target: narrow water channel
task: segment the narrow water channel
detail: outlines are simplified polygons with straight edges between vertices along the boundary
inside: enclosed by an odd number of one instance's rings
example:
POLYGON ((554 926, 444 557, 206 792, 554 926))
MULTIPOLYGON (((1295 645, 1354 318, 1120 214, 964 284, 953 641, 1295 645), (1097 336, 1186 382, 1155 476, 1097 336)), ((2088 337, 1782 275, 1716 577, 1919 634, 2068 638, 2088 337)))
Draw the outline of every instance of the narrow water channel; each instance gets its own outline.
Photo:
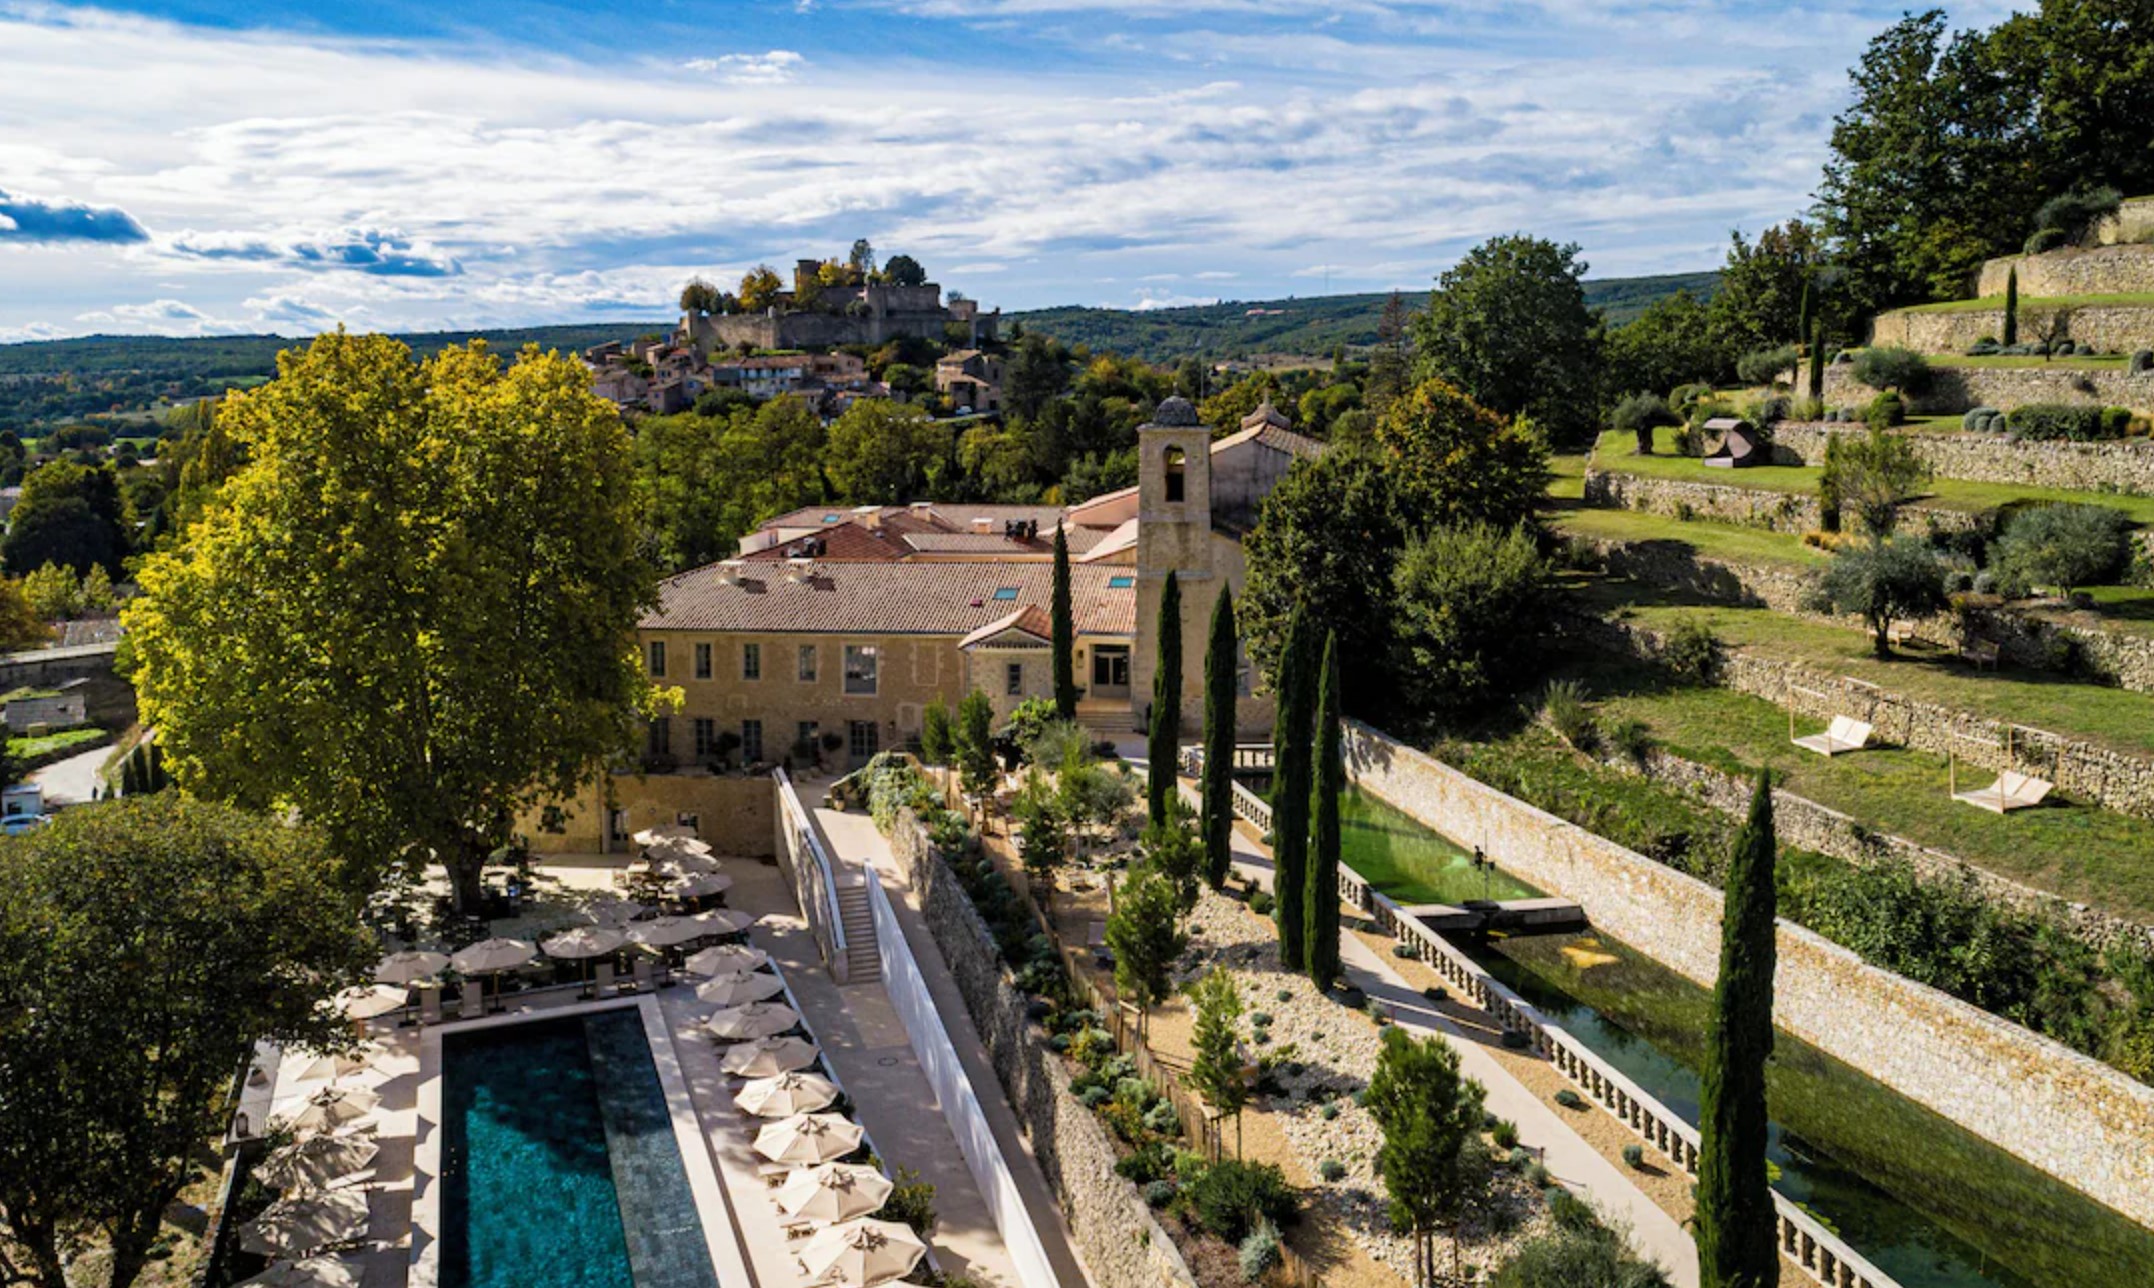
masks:
MULTIPOLYGON (((1812 1211, 1905 1288, 2048 1288, 2065 1285, 2154 1285, 2154 1234, 1783 1031, 1767 1075, 1776 1188, 1812 1211)), ((1494 974, 1665 1105, 1695 1125, 1709 992, 1619 942, 1592 932, 1461 945, 1494 974)), ((1342 807, 1342 858, 1401 904, 1529 897, 1543 893, 1498 870, 1476 867, 1469 852, 1373 796, 1351 789, 1342 807)))

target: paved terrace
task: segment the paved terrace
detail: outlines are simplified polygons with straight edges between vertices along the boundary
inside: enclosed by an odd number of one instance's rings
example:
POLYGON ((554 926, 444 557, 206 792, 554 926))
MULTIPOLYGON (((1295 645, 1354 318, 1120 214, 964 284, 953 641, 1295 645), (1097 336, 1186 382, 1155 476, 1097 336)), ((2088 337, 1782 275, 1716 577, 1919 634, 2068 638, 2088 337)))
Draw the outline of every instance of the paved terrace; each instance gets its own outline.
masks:
MULTIPOLYGON (((942 1271, 1009 1288, 1017 1284, 1011 1262, 880 980, 839 987, 822 967, 812 938, 777 867, 750 859, 727 859, 728 906, 760 916, 750 940, 770 954, 887 1171, 908 1167, 936 1186, 937 1225, 929 1241, 942 1271)), ((718 1068, 725 1045, 702 1034, 701 1021, 717 1008, 694 997, 693 976, 659 994, 658 1004, 722 1192, 695 1195, 706 1221, 722 1221, 743 1250, 755 1288, 800 1288, 809 1282, 795 1258, 804 1241, 786 1240, 772 1191, 757 1173, 763 1159, 751 1149, 760 1120, 743 1114, 731 1100, 740 1083, 718 1068)), ((375 1161, 367 1246, 346 1256, 361 1267, 364 1288, 409 1288, 415 1247, 422 1251, 431 1233, 414 1229, 413 1200, 422 1103, 439 1104, 438 1078, 422 1078, 421 1029, 398 1026, 395 1014, 366 1026, 379 1051, 371 1070, 345 1078, 342 1084, 369 1087, 383 1098, 374 1113, 381 1152, 375 1161)), ((538 895, 522 917, 493 923, 492 934, 530 938, 562 927, 582 902, 614 892, 613 877, 626 866, 628 856, 566 856, 539 864, 538 895)), ((1046 1183, 1016 1140, 1013 1120, 996 1129, 1032 1208, 1065 1283, 1083 1285, 1046 1183)), ((923 972, 950 987, 952 1001, 937 1001, 990 1115, 1011 1116, 990 1070, 981 1081, 977 1038, 965 1020, 938 955, 920 962, 923 972)), ((272 1112, 289 1116, 329 1081, 298 1078, 313 1058, 288 1053, 276 1076, 272 1112)), ((582 1004, 573 988, 509 995, 510 1015, 563 1013, 582 1004)))

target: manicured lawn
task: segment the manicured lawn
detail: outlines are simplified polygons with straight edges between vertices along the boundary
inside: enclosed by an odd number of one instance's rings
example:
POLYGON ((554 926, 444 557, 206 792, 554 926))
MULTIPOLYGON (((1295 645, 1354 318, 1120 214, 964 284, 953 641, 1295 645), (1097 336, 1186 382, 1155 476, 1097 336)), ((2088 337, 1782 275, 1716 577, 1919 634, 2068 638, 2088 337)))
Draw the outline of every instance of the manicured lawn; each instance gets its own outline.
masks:
POLYGON ((1551 477, 1547 494, 1553 499, 1571 501, 1583 500, 1583 482, 1586 456, 1577 454, 1552 455, 1549 462, 1551 477))
MULTIPOLYGON (((1721 688, 1660 689, 1597 665, 1584 677, 1609 695, 1601 705, 1608 719, 1640 719, 1669 750, 1690 759, 1747 774, 1768 765, 1789 790, 1849 815, 1864 825, 1957 855, 2001 875, 2126 917, 2154 920, 2154 823, 2079 803, 1997 816, 1950 800, 1948 766, 1943 758, 1901 749, 1876 749, 1827 759, 1789 744, 1786 713, 1772 702, 1721 688)), ((1962 767, 1960 788, 1987 784, 1990 773, 1962 767)), ((1816 733, 1825 722, 1805 719, 1797 723, 1798 733, 1816 733)))
POLYGON ((2082 589, 2093 599, 2106 629, 2142 636, 2154 635, 2154 588, 2139 586, 2102 586, 2082 589))
POLYGON ((1755 528, 1697 520, 1686 522, 1670 517, 1634 511, 1610 509, 1581 509, 1558 515, 1554 523, 1559 531, 1625 541, 1674 541, 1690 547, 1696 554, 1730 563, 1814 567, 1824 565, 1830 557, 1818 549, 1804 545, 1799 537, 1755 528))
POLYGON ((27 760, 53 757, 62 752, 82 749, 108 739, 111 735, 101 728, 83 728, 36 737, 8 738, 8 750, 12 759, 19 764, 27 760))
MULTIPOLYGON (((1656 430, 1656 454, 1638 457, 1631 435, 1612 432, 1602 435, 1594 453, 1594 464, 1603 469, 1647 477, 1716 484, 1783 493, 1815 493, 1820 469, 1807 466, 1762 466, 1739 470, 1708 467, 1696 458, 1675 455, 1673 429, 1656 430)), ((1976 512, 1995 509, 2016 502, 2074 502, 2106 505, 2126 512, 2137 523, 2154 523, 2154 498, 1939 478, 1910 501, 1920 507, 1976 512)))
POLYGON ((1765 609, 1706 604, 1636 583, 1603 580, 1582 585, 1577 593, 1592 607, 1655 629, 1667 629, 1684 620, 1702 620, 1725 645, 1793 659, 1921 699, 1964 710, 1989 719, 2026 725, 2074 736, 2130 754, 2154 756, 2154 695, 2110 688, 2048 673, 2015 670, 1981 671, 1938 652, 1903 654, 1888 662, 1875 659, 1866 632, 1774 613, 1765 609))
MULTIPOLYGON (((2088 307, 2111 306, 2138 307, 2154 307, 2154 293, 2141 292, 2106 295, 2078 295, 2054 297, 2020 296, 2020 308, 2088 307)), ((1931 313, 1994 310, 2001 311, 2004 307, 2004 298, 2000 296, 1948 301, 1913 306, 1891 311, 1895 313, 1931 313)))

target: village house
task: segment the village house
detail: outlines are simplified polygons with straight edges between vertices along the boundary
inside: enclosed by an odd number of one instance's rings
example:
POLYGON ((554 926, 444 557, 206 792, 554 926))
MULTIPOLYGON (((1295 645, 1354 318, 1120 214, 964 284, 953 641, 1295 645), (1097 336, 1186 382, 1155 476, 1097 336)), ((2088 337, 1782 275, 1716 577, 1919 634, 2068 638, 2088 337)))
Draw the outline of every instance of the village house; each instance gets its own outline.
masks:
POLYGON ((951 352, 938 361, 935 374, 936 391, 946 397, 953 412, 997 412, 1002 410, 1003 359, 974 348, 951 352))

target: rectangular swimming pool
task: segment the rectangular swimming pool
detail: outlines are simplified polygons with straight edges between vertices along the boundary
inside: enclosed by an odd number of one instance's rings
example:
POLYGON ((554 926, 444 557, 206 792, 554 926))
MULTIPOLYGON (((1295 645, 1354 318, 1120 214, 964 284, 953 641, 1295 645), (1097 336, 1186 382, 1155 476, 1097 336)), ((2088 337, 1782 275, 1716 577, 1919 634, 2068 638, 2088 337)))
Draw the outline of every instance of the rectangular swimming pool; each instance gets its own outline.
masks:
POLYGON ((717 1280, 639 1009, 631 1007, 445 1034, 442 1041, 441 1215, 438 1283, 446 1288, 716 1288, 717 1280))

